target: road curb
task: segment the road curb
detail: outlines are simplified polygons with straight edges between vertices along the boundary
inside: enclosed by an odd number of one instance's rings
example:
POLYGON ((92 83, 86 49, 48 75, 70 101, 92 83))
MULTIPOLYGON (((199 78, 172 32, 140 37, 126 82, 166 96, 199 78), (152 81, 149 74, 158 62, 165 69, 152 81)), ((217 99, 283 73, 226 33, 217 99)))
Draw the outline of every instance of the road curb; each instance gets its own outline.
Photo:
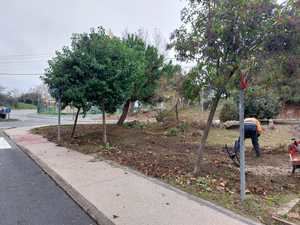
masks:
POLYGON ((51 179, 69 195, 98 225, 116 225, 100 211, 91 203, 85 198, 67 182, 58 174, 45 163, 31 152, 31 151, 15 142, 13 138, 12 138, 4 131, 5 136, 16 145, 27 155, 48 175, 51 179))

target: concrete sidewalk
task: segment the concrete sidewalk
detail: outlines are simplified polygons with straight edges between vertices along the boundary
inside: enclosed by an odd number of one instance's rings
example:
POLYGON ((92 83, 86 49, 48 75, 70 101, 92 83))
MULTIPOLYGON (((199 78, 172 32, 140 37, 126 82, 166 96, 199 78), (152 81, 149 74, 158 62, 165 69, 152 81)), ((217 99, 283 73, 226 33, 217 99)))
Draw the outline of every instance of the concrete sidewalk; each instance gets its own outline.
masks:
POLYGON ((82 154, 62 147, 58 147, 54 144, 39 136, 30 134, 30 128, 19 128, 15 129, 6 130, 6 134, 12 139, 28 154, 75 200, 93 217, 102 225, 112 224, 121 225, 242 225, 259 224, 249 220, 236 214, 178 190, 155 179, 145 177, 139 173, 105 161, 94 161, 92 156, 82 154))

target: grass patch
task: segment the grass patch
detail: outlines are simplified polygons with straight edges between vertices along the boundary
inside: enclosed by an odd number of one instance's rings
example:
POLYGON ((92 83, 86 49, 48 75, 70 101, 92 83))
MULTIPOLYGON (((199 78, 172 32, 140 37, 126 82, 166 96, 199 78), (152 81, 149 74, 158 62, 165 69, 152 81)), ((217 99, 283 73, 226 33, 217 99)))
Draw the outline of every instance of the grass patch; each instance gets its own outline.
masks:
POLYGON ((12 108, 15 109, 19 110, 24 109, 37 109, 37 107, 36 106, 32 104, 22 103, 18 103, 12 108))
MULTIPOLYGON (((266 149, 279 148, 286 148, 287 145, 291 143, 291 138, 293 137, 291 131, 291 126, 285 125, 278 125, 276 129, 273 130, 269 129, 265 126, 265 131, 259 138, 259 142, 261 147, 266 149)), ((238 139, 239 135, 239 130, 235 129, 234 130, 230 129, 211 128, 210 133, 208 139, 208 145, 211 146, 218 146, 220 147, 225 145, 225 144, 229 145, 233 145, 234 141, 238 139)), ((246 139, 245 143, 245 147, 252 148, 252 144, 250 139, 246 139)))
MULTIPOLYGON (((41 112, 38 114, 45 115, 54 115, 52 116, 56 115, 54 116, 58 115, 58 113, 53 111, 48 111, 50 112, 41 112)), ((73 115, 73 113, 67 113, 61 112, 61 115, 73 115)))

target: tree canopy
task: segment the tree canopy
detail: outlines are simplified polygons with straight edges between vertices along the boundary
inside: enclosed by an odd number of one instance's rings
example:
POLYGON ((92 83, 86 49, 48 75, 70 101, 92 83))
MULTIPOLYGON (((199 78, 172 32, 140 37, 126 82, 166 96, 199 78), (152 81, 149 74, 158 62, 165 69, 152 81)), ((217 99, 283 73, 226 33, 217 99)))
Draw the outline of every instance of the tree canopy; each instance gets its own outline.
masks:
MULTIPOLYGON (((97 31, 93 30, 89 33, 77 34, 73 35, 72 40, 71 48, 64 47, 61 52, 57 52, 56 57, 49 61, 49 65, 44 80, 49 87, 51 95, 57 99, 60 98, 64 106, 68 105, 72 105, 80 109, 87 110, 90 105, 96 105, 101 109, 104 116, 103 120, 105 123, 105 112, 114 113, 129 97, 133 87, 133 82, 138 75, 142 72, 143 62, 139 56, 138 52, 133 49, 128 47, 121 39, 111 35, 108 35, 104 29, 100 27, 97 31)), ((104 125, 104 139, 105 145, 107 140, 106 135, 106 126, 104 125)))
POLYGON ((137 54, 142 62, 140 65, 142 72, 136 75, 133 84, 129 97, 125 103, 124 102, 123 112, 118 122, 119 125, 123 124, 127 116, 130 104, 136 101, 139 101, 143 103, 153 103, 156 95, 156 91, 159 85, 160 78, 164 75, 168 75, 172 74, 174 69, 171 61, 166 63, 165 58, 161 53, 160 55, 158 48, 152 45, 146 43, 144 39, 138 35, 134 34, 127 34, 123 39, 124 43, 130 48, 137 52, 137 54))
POLYGON ((235 75, 239 75, 239 71, 245 68, 248 68, 250 64, 255 63, 256 59, 269 35, 269 31, 274 23, 274 15, 277 11, 275 1, 267 0, 226 0, 222 1, 212 0, 188 0, 188 6, 182 10, 182 20, 183 24, 172 34, 170 47, 174 47, 177 53, 177 58, 181 60, 197 62, 199 73, 205 75, 204 83, 215 91, 215 97, 211 109, 206 128, 199 147, 198 157, 194 172, 199 173, 202 154, 213 118, 220 98, 230 83, 235 75))
POLYGON ((260 70, 257 71, 257 75, 254 80, 255 84, 271 91, 280 98, 281 102, 289 104, 300 104, 300 97, 298 89, 300 82, 300 75, 299 64, 300 60, 299 56, 300 50, 300 38, 299 34, 300 28, 300 5, 298 0, 294 1, 288 1, 281 5, 275 16, 275 21, 273 25, 273 29, 269 32, 269 39, 266 41, 264 46, 265 54, 264 60, 261 60, 260 70), (292 78, 293 82, 290 82, 292 78))

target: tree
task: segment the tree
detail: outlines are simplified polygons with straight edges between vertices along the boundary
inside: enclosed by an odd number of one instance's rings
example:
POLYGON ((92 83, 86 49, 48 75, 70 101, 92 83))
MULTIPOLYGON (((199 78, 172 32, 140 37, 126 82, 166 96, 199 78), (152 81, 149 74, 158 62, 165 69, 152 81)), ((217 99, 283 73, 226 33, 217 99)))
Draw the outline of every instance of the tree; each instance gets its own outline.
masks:
POLYGON ((163 55, 159 54, 159 50, 155 47, 151 45, 147 45, 144 40, 137 35, 133 34, 128 34, 123 40, 126 45, 130 48, 137 52, 137 56, 141 59, 137 62, 140 62, 139 67, 142 69, 137 71, 139 73, 134 76, 136 78, 133 82, 132 90, 129 97, 126 101, 123 106, 122 115, 121 115, 117 124, 122 125, 126 119, 129 109, 130 105, 136 101, 139 101, 143 103, 152 103, 157 89, 159 85, 159 79, 165 74, 170 72, 171 62, 165 64, 163 55))
POLYGON ((121 104, 127 100, 132 90, 135 77, 140 74, 141 66, 141 62, 139 59, 139 54, 133 49, 129 47, 117 37, 107 35, 103 28, 99 28, 97 32, 93 31, 89 34, 83 34, 81 38, 86 40, 86 56, 89 60, 90 75, 87 81, 86 93, 88 101, 98 106, 102 111, 103 117, 103 141, 106 146, 107 142, 107 137, 105 113, 114 113, 121 104))
POLYGON ((70 55, 73 65, 72 77, 70 77, 69 86, 67 91, 65 92, 64 96, 69 105, 76 108, 77 110, 71 134, 71 138, 73 138, 75 133, 78 119, 80 111, 82 111, 84 117, 92 105, 88 100, 86 91, 87 85, 87 81, 90 75, 91 70, 90 63, 90 58, 89 58, 87 45, 89 44, 87 38, 86 40, 85 35, 75 34, 72 37, 72 45, 71 43, 72 50, 72 54, 70 55))
POLYGON ((255 77, 254 82, 262 88, 270 90, 276 94, 284 104, 300 104, 300 96, 299 92, 300 78, 300 60, 299 56, 300 50, 300 37, 299 33, 300 29, 300 2, 297 0, 292 0, 284 3, 276 15, 276 19, 269 39, 265 44, 265 60, 261 60, 262 64, 261 69, 257 74, 260 76, 255 77))
POLYGON ((43 78, 44 82, 48 85, 50 93, 56 100, 58 104, 58 118, 57 137, 59 143, 62 136, 60 136, 61 110, 69 104, 69 99, 66 94, 70 86, 70 81, 72 76, 73 68, 73 63, 71 55, 72 54, 69 48, 64 47, 61 52, 57 51, 55 57, 48 61, 48 67, 45 71, 45 75, 43 78))
POLYGON ((41 100, 41 95, 37 92, 31 91, 26 93, 25 93, 18 97, 18 101, 21 102, 28 104, 37 105, 38 105, 38 102, 40 98, 41 100))
POLYGON ((235 75, 238 75, 240 70, 248 66, 248 62, 254 60, 264 42, 273 23, 275 4, 270 0, 225 0, 221 1, 215 0, 189 0, 188 6, 182 10, 182 19, 183 25, 174 32, 171 38, 172 41, 169 47, 174 47, 177 52, 177 58, 181 60, 196 61, 199 69, 199 73, 204 75, 205 79, 204 83, 212 89, 215 94, 211 107, 206 127, 199 146, 194 171, 195 175, 199 174, 202 160, 203 152, 215 112, 219 101, 221 97, 225 92, 235 75))
POLYGON ((4 87, 0 86, 0 106, 6 106, 15 107, 17 103, 18 98, 17 100, 16 94, 15 96, 12 92, 13 91, 7 91, 4 87))

